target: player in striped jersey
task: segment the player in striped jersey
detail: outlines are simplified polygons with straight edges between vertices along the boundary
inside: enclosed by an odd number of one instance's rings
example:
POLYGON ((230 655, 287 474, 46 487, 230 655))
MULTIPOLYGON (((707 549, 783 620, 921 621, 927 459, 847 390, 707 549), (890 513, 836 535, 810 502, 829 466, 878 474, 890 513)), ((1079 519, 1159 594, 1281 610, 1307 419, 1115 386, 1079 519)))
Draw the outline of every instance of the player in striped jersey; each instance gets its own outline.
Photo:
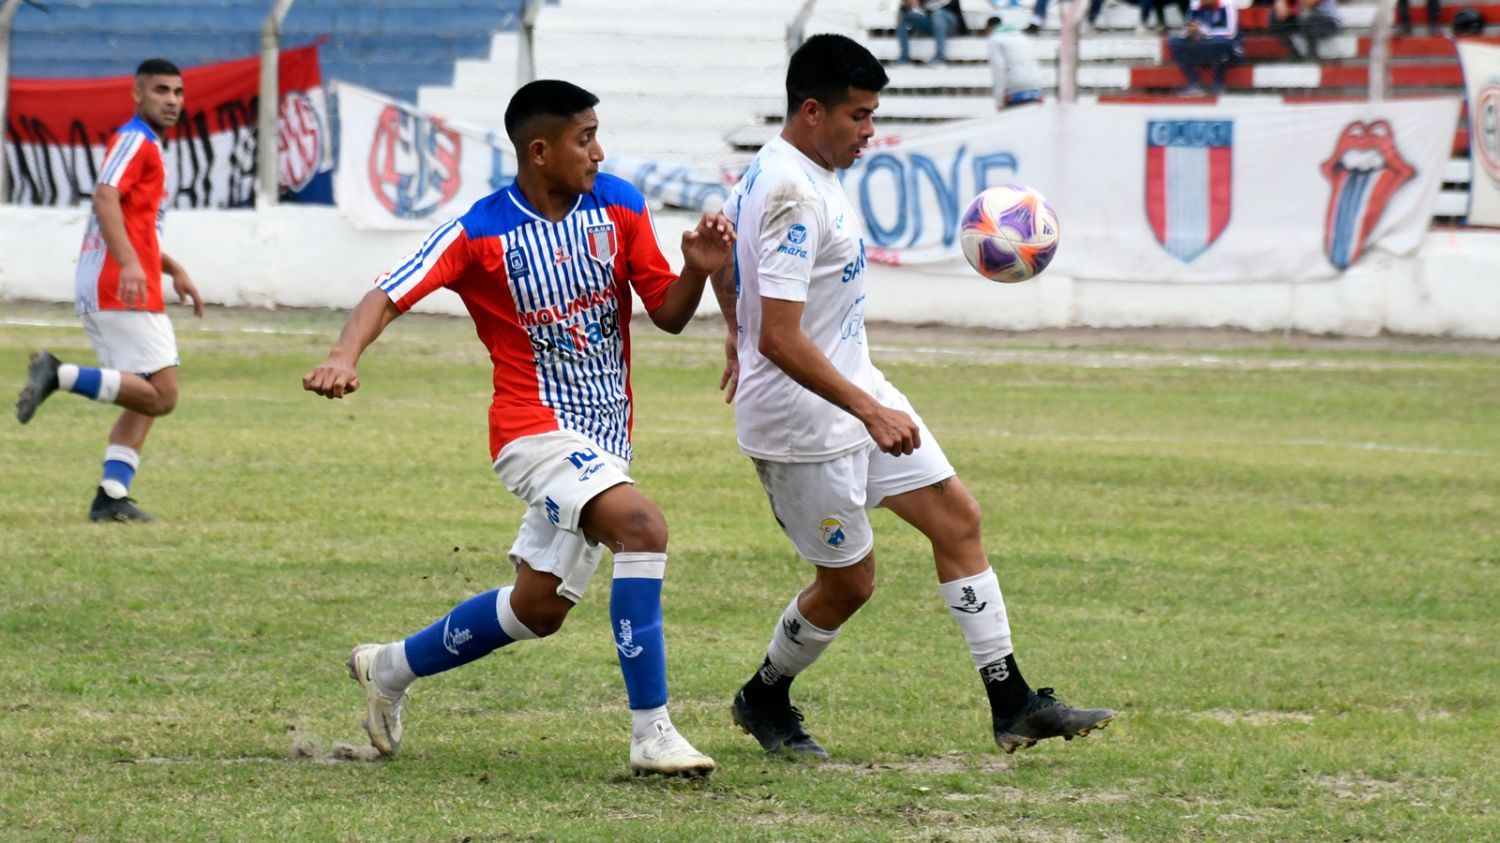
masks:
POLYGON ((610 616, 633 719, 630 765, 636 774, 707 776, 715 765, 677 732, 667 712, 667 687, 660 599, 668 532, 662 513, 630 480, 632 401, 629 376, 629 326, 632 298, 638 294, 656 326, 677 334, 693 316, 708 275, 725 261, 734 235, 723 215, 706 215, 682 239, 684 271, 674 276, 659 248, 644 197, 630 183, 598 171, 602 156, 592 94, 566 82, 541 79, 519 88, 508 106, 504 122, 519 161, 515 183, 476 202, 462 217, 442 223, 419 247, 382 277, 351 314, 330 356, 304 377, 304 388, 330 398, 342 397, 360 385, 355 367, 361 354, 393 320, 435 289, 449 288, 462 298, 493 361, 493 396, 489 418, 492 466, 509 490, 529 504, 509 556, 516 571, 515 584, 468 599, 424 630, 392 643, 358 645, 347 666, 366 693, 366 728, 380 753, 394 756, 401 741, 400 707, 413 680, 467 663, 514 642, 553 634, 583 594, 607 546, 614 556, 610 616))
POLYGON ((137 113, 111 139, 97 182, 75 280, 76 309, 102 365, 93 368, 63 362, 45 350, 33 353, 17 406, 17 419, 26 424, 46 398, 59 389, 124 408, 108 438, 102 477, 89 513, 94 521, 150 522, 153 517, 136 507, 127 494, 140 462, 140 451, 155 419, 173 411, 178 397, 178 354, 172 325, 165 312, 161 283, 163 273, 170 275, 180 303, 191 300, 195 315, 202 317, 203 308, 195 285, 182 266, 160 250, 161 224, 169 199, 160 147, 161 134, 178 122, 184 99, 183 77, 177 67, 164 59, 148 59, 138 66, 132 91, 137 113))

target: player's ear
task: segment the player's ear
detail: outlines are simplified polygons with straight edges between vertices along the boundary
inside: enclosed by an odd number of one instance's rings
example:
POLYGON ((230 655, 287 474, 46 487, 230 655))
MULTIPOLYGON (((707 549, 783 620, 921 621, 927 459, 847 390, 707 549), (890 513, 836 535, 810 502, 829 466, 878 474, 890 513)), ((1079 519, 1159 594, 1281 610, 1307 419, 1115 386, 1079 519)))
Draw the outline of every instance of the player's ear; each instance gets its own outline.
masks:
POLYGON ((534 137, 527 143, 526 150, 528 156, 530 160, 534 165, 543 166, 547 149, 547 141, 541 137, 534 137))
POLYGON ((821 102, 815 98, 809 97, 803 101, 799 109, 799 113, 804 121, 811 127, 817 127, 821 122, 826 112, 821 102))

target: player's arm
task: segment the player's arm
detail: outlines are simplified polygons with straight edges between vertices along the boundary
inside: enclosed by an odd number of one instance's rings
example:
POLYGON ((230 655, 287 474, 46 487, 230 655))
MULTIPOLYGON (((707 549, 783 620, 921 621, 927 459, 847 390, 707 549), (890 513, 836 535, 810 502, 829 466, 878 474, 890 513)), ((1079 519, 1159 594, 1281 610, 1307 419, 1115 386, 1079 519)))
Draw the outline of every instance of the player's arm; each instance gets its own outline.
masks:
POLYGON ((122 302, 128 307, 143 307, 145 303, 147 278, 138 256, 127 235, 118 187, 108 184, 100 184, 95 187, 92 204, 107 249, 120 268, 119 295, 122 302))
POLYGON ((732 403, 737 388, 739 369, 737 353, 738 332, 737 311, 737 292, 735 288, 733 260, 727 260, 711 276, 711 281, 718 304, 727 326, 727 333, 725 343, 725 365, 718 388, 725 392, 725 403, 732 403))
POLYGON ((369 291, 349 315, 338 339, 326 360, 311 370, 303 379, 303 388, 328 398, 339 398, 358 389, 359 383, 356 366, 363 352, 401 312, 385 292, 377 288, 369 291))
POLYGON ((722 213, 704 214, 694 229, 684 232, 681 243, 684 265, 682 272, 668 287, 663 302, 648 313, 656 327, 673 334, 679 334, 695 314, 709 275, 723 265, 734 242, 734 227, 722 213))
POLYGON ((919 428, 907 413, 885 407, 871 395, 843 376, 802 330, 801 323, 805 304, 800 301, 774 299, 762 296, 761 301, 761 322, 758 346, 759 352, 798 383, 861 421, 880 450, 895 455, 909 454, 921 445, 919 428))
POLYGON ((163 273, 172 277, 174 290, 181 304, 185 304, 191 299, 195 316, 203 317, 203 306, 200 296, 194 283, 184 267, 165 253, 161 254, 161 269, 163 273))

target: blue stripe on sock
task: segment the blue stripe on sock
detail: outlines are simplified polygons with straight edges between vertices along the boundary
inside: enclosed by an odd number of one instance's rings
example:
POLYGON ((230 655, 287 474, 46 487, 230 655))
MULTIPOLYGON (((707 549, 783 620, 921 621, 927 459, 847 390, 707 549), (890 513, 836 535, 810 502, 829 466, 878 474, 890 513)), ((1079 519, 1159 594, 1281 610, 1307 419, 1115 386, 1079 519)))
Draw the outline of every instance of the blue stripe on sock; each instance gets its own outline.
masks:
POLYGON ((654 578, 617 578, 612 581, 610 611, 618 657, 627 690, 630 709, 637 710, 655 708, 666 704, 668 697, 661 601, 662 580, 654 578))
POLYGON ((446 616, 425 629, 404 639, 408 665, 417 676, 427 676, 454 668, 475 660, 514 641, 500 628, 496 604, 498 588, 470 598, 457 606, 446 616))
POLYGON ((113 480, 119 482, 127 491, 136 472, 135 468, 125 462, 117 460, 106 460, 103 465, 102 480, 107 481, 113 480))
POLYGON ((70 391, 75 394, 83 395, 91 399, 96 399, 99 393, 102 382, 101 370, 97 368, 79 366, 77 377, 70 391))

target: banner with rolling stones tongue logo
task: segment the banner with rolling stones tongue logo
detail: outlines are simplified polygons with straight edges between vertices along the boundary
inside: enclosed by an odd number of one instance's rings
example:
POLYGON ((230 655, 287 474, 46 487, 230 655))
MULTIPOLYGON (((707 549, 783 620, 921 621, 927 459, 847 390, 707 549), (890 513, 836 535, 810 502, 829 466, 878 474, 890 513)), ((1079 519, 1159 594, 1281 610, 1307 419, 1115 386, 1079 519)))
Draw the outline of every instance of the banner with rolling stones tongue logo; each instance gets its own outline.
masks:
MULTIPOLYGON (((116 129, 131 119, 133 75, 98 79, 17 79, 11 81, 4 147, 10 203, 68 208, 89 200, 96 183, 106 147, 116 129)), ((256 57, 183 69, 184 107, 181 119, 161 138, 170 208, 232 208, 253 205, 256 184, 257 116, 260 59, 256 57)), ((316 43, 279 54, 280 115, 277 138, 280 196, 283 201, 331 204, 333 163, 330 127, 321 77, 316 43)))
POLYGON ((1467 221, 1473 225, 1500 226, 1500 46, 1459 39, 1458 50, 1465 78, 1469 119, 1469 134, 1472 168, 1470 183, 1470 210, 1467 221))
POLYGON ((957 232, 970 199, 987 187, 1013 183, 1039 189, 1058 216, 1062 238, 1051 271, 1079 279, 1216 283, 1319 280, 1335 277, 1375 248, 1406 255, 1416 250, 1429 226, 1451 147, 1459 105, 1456 98, 1372 103, 1301 105, 1247 102, 1212 106, 1095 104, 1014 108, 991 117, 906 136, 881 136, 878 120, 876 140, 842 176, 844 188, 862 219, 869 260, 959 275, 971 271, 958 253, 957 232))

